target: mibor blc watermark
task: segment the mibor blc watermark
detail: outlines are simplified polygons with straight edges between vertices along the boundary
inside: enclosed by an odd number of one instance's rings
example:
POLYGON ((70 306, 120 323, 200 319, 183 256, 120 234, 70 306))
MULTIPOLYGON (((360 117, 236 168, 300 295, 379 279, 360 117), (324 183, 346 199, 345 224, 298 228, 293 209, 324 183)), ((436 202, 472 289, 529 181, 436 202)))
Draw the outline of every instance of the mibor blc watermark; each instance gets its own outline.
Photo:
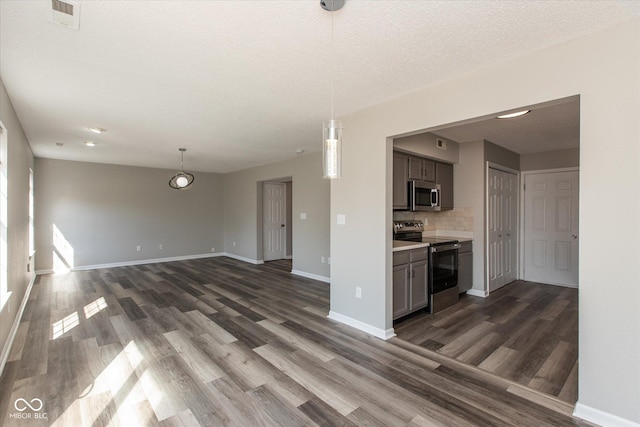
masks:
POLYGON ((9 418, 12 419, 37 420, 47 420, 48 416, 46 412, 42 412, 44 405, 41 399, 37 398, 34 398, 29 401, 23 398, 17 398, 14 403, 14 408, 19 412, 13 412, 9 413, 9 418))

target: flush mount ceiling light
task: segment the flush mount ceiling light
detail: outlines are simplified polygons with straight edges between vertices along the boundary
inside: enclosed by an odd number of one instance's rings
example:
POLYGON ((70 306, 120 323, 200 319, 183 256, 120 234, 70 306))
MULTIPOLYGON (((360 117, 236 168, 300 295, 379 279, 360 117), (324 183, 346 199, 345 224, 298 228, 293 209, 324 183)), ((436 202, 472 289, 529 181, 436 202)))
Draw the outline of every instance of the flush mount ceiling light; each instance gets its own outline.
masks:
POLYGON ((518 117, 522 116, 530 112, 532 110, 524 110, 520 111, 503 115, 497 116, 498 119, 506 119, 518 117))
POLYGON ((194 180, 194 175, 190 173, 184 171, 183 166, 184 153, 186 150, 186 148, 178 148, 181 153, 181 167, 179 172, 171 178, 169 182, 169 186, 173 189, 182 190, 190 188, 194 180))
POLYGON ((107 132, 105 131, 107 130, 99 127, 89 127, 88 129, 93 132, 99 134, 107 132))
POLYGON ((96 142, 92 141, 85 141, 84 144, 88 147, 95 147, 97 145, 96 142))
POLYGON ((334 19, 333 12, 342 8, 345 4, 345 0, 321 0, 320 4, 323 9, 332 13, 331 20, 331 37, 330 72, 331 94, 331 120, 323 122, 323 178, 332 179, 340 178, 342 176, 341 161, 342 131, 343 130, 341 122, 334 119, 334 32, 333 28, 334 24, 334 19))

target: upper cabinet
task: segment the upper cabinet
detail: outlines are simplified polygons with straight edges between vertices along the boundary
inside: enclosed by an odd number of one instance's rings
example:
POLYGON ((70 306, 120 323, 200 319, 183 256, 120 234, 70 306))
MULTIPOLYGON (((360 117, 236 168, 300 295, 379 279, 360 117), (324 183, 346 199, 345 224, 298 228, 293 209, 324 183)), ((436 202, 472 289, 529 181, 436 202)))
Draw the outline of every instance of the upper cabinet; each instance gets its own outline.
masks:
POLYGON ((454 200, 453 193, 453 165, 439 162, 436 162, 435 167, 435 182, 441 186, 441 210, 444 211, 453 209, 454 200))
POLYGON ((400 152, 393 151, 393 210, 409 210, 408 180, 417 180, 434 182, 441 185, 441 210, 453 210, 453 165, 437 161, 400 152))
POLYGON ((414 180, 420 180, 434 182, 436 181, 435 161, 419 157, 411 156, 409 158, 409 179, 414 180))
POLYGON ((403 153, 395 152, 393 154, 393 209, 398 210, 408 210, 409 208, 408 192, 409 166, 409 155, 403 153))

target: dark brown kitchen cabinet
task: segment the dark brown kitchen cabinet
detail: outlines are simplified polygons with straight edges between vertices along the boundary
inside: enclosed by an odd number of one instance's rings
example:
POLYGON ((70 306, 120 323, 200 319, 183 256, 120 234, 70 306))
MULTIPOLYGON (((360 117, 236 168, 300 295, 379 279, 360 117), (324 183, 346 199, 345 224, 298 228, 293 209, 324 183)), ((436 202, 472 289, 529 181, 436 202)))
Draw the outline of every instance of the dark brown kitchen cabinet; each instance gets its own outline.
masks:
POLYGON ((393 152, 393 209, 398 210, 409 210, 408 189, 408 177, 409 155, 398 152, 393 152))
POLYGON ((470 241, 460 242, 461 245, 458 254, 458 284, 459 292, 462 293, 467 291, 472 288, 473 280, 473 261, 472 242, 470 241))
POLYGON ((393 257, 393 320, 425 307, 428 305, 428 257, 427 248, 422 248, 413 250, 394 252, 393 257))
POLYGON ((421 180, 426 181, 435 182, 436 176, 435 165, 435 161, 419 157, 411 156, 409 158, 409 179, 414 180, 421 180))
POLYGON ((445 163, 436 162, 435 167, 435 182, 441 186, 441 210, 452 210, 454 206, 453 193, 453 165, 445 163))

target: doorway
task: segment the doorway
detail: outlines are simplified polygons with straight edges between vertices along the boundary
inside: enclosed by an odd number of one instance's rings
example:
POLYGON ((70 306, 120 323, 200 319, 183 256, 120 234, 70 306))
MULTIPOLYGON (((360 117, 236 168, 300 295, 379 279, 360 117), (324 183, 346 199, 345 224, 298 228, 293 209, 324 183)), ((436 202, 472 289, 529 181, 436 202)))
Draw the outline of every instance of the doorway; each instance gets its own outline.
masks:
POLYGON ((264 262, 271 261, 288 259, 292 259, 292 240, 291 225, 292 221, 291 210, 292 181, 273 181, 263 182, 262 191, 262 240, 263 244, 262 253, 264 262))
POLYGON ((579 170, 559 170, 551 171, 528 172, 524 174, 523 231, 523 280, 563 286, 578 287, 578 263, 579 259, 578 242, 579 170))
POLYGON ((487 191, 488 199, 487 210, 488 264, 487 268, 488 274, 488 289, 490 293, 517 279, 518 220, 518 174, 514 171, 502 170, 495 167, 489 166, 488 170, 487 191))

